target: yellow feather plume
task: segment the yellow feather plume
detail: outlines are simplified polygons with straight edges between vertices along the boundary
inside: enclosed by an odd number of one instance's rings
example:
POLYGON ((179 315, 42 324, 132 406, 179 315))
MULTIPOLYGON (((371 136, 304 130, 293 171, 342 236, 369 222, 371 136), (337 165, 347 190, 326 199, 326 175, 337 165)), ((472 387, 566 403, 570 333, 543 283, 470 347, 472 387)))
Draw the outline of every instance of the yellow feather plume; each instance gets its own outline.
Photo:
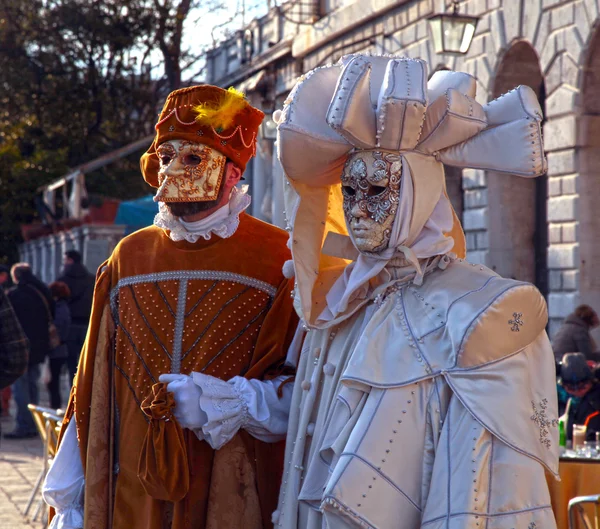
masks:
POLYGON ((234 122, 235 117, 247 104, 244 94, 231 86, 218 104, 210 103, 201 103, 193 108, 197 115, 195 119, 200 125, 211 125, 217 132, 227 130, 234 122))

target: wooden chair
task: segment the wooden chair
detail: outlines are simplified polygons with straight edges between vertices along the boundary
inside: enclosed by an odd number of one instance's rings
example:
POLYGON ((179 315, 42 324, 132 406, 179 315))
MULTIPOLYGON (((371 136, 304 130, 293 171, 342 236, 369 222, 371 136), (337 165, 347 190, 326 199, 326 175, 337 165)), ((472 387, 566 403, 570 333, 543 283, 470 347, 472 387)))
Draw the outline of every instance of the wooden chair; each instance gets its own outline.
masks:
POLYGON ((582 526, 586 529, 600 529, 600 495, 591 495, 589 496, 581 496, 573 498, 569 501, 568 508, 569 529, 577 529, 578 527, 576 522, 577 514, 582 526), (594 506, 594 524, 592 525, 588 516, 585 511, 584 506, 586 504, 594 506))
MULTIPOLYGON (((41 439, 43 443, 43 465, 28 501, 23 514, 27 516, 46 476, 50 464, 56 453, 58 437, 58 433, 62 419, 65 411, 29 404, 28 407, 32 415, 41 439)), ((42 510, 43 500, 40 495, 33 519, 35 521, 42 510)))

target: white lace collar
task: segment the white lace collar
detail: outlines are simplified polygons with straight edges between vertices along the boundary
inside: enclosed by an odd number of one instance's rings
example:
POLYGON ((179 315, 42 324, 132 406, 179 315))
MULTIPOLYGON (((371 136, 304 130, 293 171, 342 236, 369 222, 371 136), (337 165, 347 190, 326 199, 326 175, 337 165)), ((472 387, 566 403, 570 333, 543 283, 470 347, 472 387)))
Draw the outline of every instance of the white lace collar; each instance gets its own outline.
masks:
POLYGON ((154 219, 154 225, 168 231, 169 237, 174 241, 186 240, 191 243, 196 243, 201 236, 208 241, 213 233, 222 238, 232 237, 239 225, 239 215, 251 204, 251 197, 247 194, 249 186, 245 185, 240 188, 234 187, 231 193, 229 202, 224 206, 200 221, 187 223, 181 221, 179 217, 172 215, 164 203, 159 202, 159 212, 154 219))

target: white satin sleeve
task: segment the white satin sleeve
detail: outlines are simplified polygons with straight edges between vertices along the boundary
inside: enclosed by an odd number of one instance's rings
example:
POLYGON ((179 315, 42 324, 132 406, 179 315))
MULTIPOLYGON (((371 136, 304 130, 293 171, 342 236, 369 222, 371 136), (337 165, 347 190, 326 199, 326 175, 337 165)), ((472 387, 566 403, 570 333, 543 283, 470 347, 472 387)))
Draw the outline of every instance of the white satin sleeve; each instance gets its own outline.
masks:
POLYGON ((235 377, 226 382, 213 377, 194 372, 191 376, 194 382, 201 390, 199 401, 200 408, 206 414, 207 420, 201 429, 202 437, 215 449, 219 449, 225 444, 242 428, 249 432, 253 437, 265 442, 275 442, 285 439, 292 393, 293 384, 285 384, 282 388, 282 396, 278 396, 278 388, 289 376, 281 376, 271 380, 246 379, 242 377, 235 377))
POLYGON ((45 502, 56 510, 56 514, 49 525, 49 529, 83 529, 84 497, 84 477, 77 436, 75 420, 72 420, 68 425, 62 442, 47 474, 42 489, 42 495, 45 502))

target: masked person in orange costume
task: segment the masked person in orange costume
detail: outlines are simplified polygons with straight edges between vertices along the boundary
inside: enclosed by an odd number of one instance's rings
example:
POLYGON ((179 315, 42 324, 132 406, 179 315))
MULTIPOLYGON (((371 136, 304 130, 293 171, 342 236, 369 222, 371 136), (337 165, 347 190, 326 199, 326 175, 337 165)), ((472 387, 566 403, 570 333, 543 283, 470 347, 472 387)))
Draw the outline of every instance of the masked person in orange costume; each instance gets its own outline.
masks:
POLYGON ((255 154, 256 137, 263 115, 235 91, 204 85, 178 90, 169 95, 157 124, 155 141, 140 160, 145 181, 158 189, 155 199, 161 204, 154 225, 124 238, 98 272, 91 321, 63 427, 61 445, 44 486, 44 499, 53 507, 51 527, 107 529, 261 528, 270 526, 270 514, 275 507, 283 454, 280 441, 285 437, 291 389, 283 361, 297 324, 290 296, 291 286, 281 270, 289 256, 286 233, 243 213, 251 201, 245 189, 236 187, 250 158, 255 154))

